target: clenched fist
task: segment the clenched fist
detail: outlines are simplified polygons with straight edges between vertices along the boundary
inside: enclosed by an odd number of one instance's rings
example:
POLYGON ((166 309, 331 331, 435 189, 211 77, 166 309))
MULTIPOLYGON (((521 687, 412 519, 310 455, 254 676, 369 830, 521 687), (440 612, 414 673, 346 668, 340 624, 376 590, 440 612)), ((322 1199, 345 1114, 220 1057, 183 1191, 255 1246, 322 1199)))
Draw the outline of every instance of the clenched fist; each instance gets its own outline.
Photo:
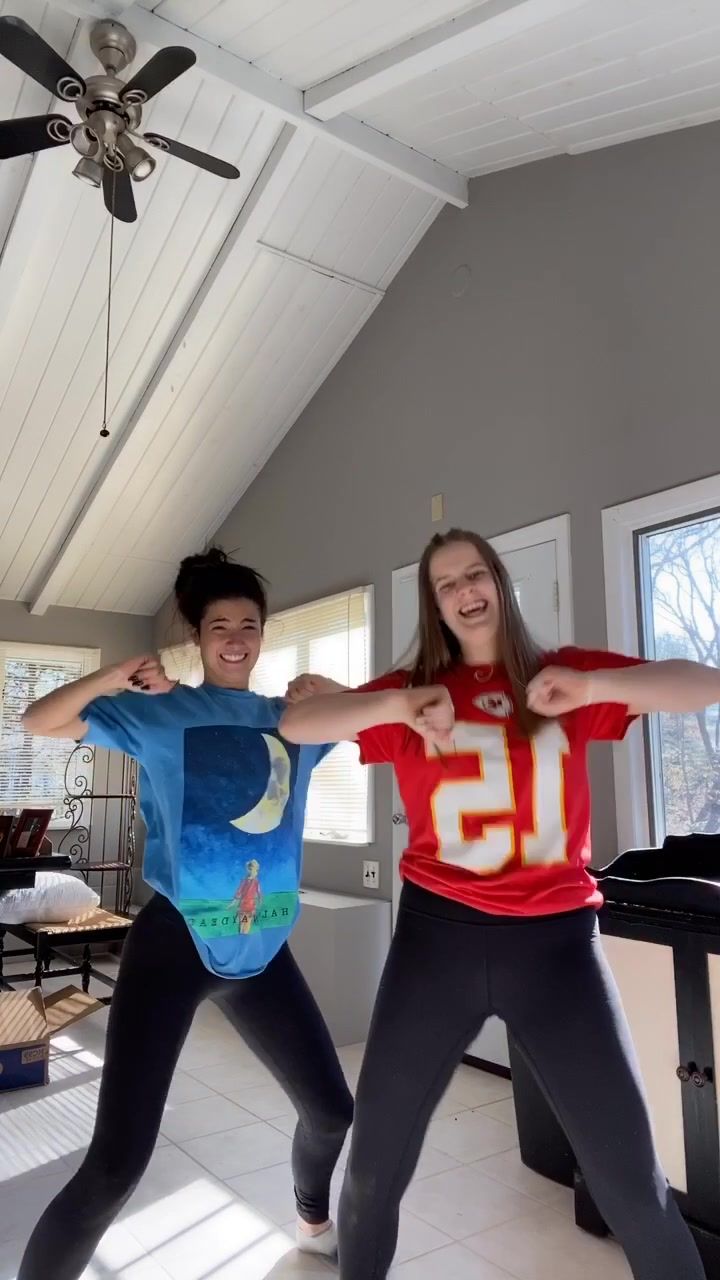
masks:
POLYGON ((591 697, 591 682, 589 673, 563 667, 550 666, 538 673, 527 686, 527 704, 529 709, 539 715, 549 718, 560 717, 588 705, 591 697))

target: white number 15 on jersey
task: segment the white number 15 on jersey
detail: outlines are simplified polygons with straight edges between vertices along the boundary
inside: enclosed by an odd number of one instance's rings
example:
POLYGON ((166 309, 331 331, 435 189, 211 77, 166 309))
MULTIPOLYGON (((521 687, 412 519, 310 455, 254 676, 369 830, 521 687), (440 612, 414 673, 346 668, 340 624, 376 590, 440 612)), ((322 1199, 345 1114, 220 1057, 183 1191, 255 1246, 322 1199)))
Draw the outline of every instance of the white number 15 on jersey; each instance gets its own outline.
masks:
POLYGON ((496 874, 517 856, 525 866, 546 866, 567 861, 567 854, 563 762, 569 751, 568 737, 556 722, 548 723, 529 743, 532 754, 532 830, 517 834, 515 827, 516 803, 507 731, 504 726, 461 722, 454 727, 454 755, 475 755, 480 773, 467 778, 447 778, 439 784, 431 799, 433 822, 438 841, 438 858, 481 874, 496 874), (465 819, 470 817, 488 820, 481 835, 472 839, 464 838, 465 819))

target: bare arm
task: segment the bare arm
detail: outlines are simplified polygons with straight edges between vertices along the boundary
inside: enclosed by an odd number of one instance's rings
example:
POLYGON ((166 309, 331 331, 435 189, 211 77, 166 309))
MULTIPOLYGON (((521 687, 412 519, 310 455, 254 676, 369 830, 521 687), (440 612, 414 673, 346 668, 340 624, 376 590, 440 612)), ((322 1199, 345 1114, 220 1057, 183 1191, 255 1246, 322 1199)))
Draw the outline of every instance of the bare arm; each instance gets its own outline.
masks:
POLYGON ((304 673, 294 679, 288 686, 285 699, 290 703, 299 702, 309 697, 313 697, 323 694, 348 692, 349 688, 329 678, 319 675, 304 673))
POLYGON ((561 715, 591 704, 614 703, 627 706, 631 715, 641 715, 655 712, 688 713, 697 712, 720 700, 720 670, 693 662, 673 659, 639 665, 583 671, 560 667, 549 667, 540 672, 528 685, 528 706, 539 714, 551 717, 561 715))
POLYGON ((280 722, 280 733, 290 741, 305 744, 318 744, 356 739, 363 731, 385 724, 405 724, 419 732, 427 728, 421 718, 432 708, 435 713, 432 722, 424 736, 442 738, 451 727, 453 720, 452 703, 446 688, 439 686, 427 688, 395 689, 363 693, 337 693, 312 696, 288 706, 280 722))
POLYGON ((654 712, 689 713, 701 711, 707 706, 720 701, 720 670, 690 661, 674 659, 630 667, 598 670, 589 673, 589 701, 593 703, 612 702, 626 704, 632 713, 640 715, 654 712))
POLYGON ((23 716, 23 727, 30 735, 54 738, 69 738, 79 741, 85 736, 87 725, 81 716, 86 707, 97 698, 128 690, 149 694, 166 692, 173 687, 157 660, 152 657, 139 657, 120 664, 109 666, 57 689, 30 705, 23 716))

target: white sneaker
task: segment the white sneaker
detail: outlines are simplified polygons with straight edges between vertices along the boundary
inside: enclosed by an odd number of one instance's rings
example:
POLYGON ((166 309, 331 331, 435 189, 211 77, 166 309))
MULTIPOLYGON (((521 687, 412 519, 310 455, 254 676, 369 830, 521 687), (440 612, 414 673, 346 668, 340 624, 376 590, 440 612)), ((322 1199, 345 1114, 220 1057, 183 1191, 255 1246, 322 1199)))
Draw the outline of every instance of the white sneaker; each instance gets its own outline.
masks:
POLYGON ((334 1224, 330 1222, 327 1228, 319 1234, 311 1235, 301 1229, 299 1223, 296 1227, 296 1242, 298 1250, 305 1253, 319 1255, 327 1257, 335 1257, 337 1253, 337 1232, 334 1224))

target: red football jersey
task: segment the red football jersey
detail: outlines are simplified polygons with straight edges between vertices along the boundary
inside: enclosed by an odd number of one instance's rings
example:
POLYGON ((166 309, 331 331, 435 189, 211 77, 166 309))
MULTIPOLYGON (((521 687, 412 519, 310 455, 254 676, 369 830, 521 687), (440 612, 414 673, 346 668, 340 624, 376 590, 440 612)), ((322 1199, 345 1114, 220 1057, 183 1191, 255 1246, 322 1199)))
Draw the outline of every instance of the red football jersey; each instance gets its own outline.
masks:
MULTIPOLYGON (((587 742, 595 739, 620 740, 633 720, 625 705, 593 704, 558 720, 549 721, 528 741, 516 726, 510 682, 500 667, 487 680, 487 669, 462 665, 444 674, 438 682, 448 686, 455 708, 454 750, 438 755, 416 733, 402 725, 381 726, 358 735, 364 763, 393 763, 408 822, 409 842, 400 864, 400 876, 428 890, 492 914, 511 916, 537 916, 602 905, 602 895, 588 869, 590 858, 590 791, 586 757, 587 742)), ((610 653, 567 648, 546 656, 544 663, 586 670, 634 665, 640 660, 610 653)), ((368 684, 366 690, 402 687, 408 682, 404 672, 393 672, 368 684)))

